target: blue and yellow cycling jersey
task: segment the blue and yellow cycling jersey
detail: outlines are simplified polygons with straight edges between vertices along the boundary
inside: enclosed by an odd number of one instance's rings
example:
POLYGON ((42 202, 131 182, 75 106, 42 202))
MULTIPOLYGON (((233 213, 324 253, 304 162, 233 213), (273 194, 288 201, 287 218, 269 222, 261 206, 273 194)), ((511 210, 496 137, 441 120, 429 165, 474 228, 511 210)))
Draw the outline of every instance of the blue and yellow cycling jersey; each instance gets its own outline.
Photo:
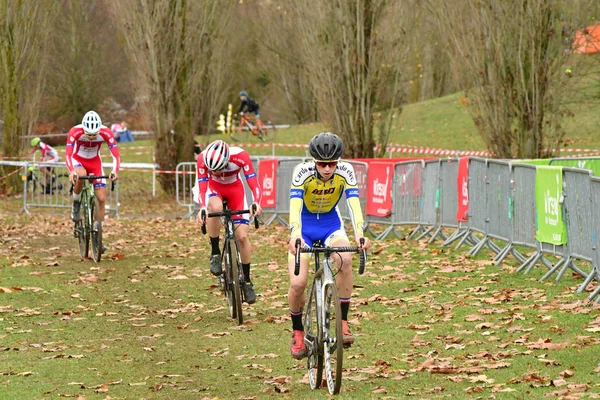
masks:
POLYGON ((289 221, 292 238, 298 238, 310 231, 322 232, 325 239, 329 234, 338 230, 343 230, 343 223, 337 205, 344 194, 345 194, 355 235, 358 238, 363 236, 363 218, 359 198, 359 192, 353 167, 349 162, 339 162, 331 179, 325 182, 318 178, 314 161, 298 164, 293 173, 290 194, 290 208, 289 221))

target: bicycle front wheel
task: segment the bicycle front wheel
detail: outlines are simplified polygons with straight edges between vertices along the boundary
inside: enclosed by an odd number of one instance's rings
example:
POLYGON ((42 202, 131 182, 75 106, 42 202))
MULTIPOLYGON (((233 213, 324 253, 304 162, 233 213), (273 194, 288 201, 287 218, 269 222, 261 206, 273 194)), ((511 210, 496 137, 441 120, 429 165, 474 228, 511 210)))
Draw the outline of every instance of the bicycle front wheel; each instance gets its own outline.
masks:
POLYGON ((101 216, 98 199, 94 196, 90 204, 91 228, 91 236, 92 252, 94 261, 100 262, 102 253, 102 231, 101 216))
POLYGON ((235 142, 247 143, 250 131, 248 129, 244 129, 237 127, 230 134, 231 139, 235 142))
POLYGON ((304 311, 303 322, 305 333, 305 342, 307 350, 307 366, 309 382, 312 389, 317 389, 322 386, 324 361, 323 350, 321 343, 322 334, 318 320, 319 310, 317 298, 318 292, 316 288, 318 284, 314 283, 310 288, 310 291, 304 311))
POLYGON ((79 220, 76 224, 76 228, 78 235, 79 248, 81 257, 87 258, 89 254, 89 244, 90 240, 89 235, 90 230, 88 229, 89 225, 87 216, 88 198, 88 194, 86 190, 81 193, 80 204, 80 213, 79 220))
POLYGON ((230 240, 227 245, 225 261, 225 271, 227 278, 227 297, 229 305, 231 319, 237 319, 239 325, 243 324, 242 302, 240 286, 239 274, 238 255, 239 251, 235 240, 230 240))
POLYGON ((343 360, 343 340, 342 331, 341 308, 338 292, 335 283, 329 283, 325 288, 324 302, 323 307, 324 315, 323 338, 323 345, 325 361, 325 367, 328 390, 332 394, 338 394, 341 388, 343 360))

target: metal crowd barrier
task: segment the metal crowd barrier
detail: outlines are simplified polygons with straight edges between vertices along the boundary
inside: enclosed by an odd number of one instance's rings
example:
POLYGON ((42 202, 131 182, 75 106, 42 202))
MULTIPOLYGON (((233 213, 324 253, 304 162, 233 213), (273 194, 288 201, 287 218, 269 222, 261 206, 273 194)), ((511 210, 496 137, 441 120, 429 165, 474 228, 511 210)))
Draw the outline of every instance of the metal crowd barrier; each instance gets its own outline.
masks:
POLYGON ((551 276, 554 272, 559 271, 556 280, 559 281, 569 267, 587 280, 588 274, 580 270, 575 264, 575 259, 579 259, 592 262, 592 252, 591 243, 592 227, 590 223, 591 206, 590 199, 591 201, 590 181, 592 176, 590 172, 566 167, 562 171, 563 177, 563 215, 567 230, 568 241, 563 247, 563 258, 553 266, 540 280, 541 282, 551 276))
MULTIPOLYGON (((361 207, 365 215, 367 197, 368 195, 368 165, 366 162, 350 161, 346 161, 351 164, 354 170, 358 188, 359 190, 359 196, 361 207)), ((350 213, 347 204, 342 198, 338 204, 338 207, 343 219, 350 220, 350 213)))
MULTIPOLYGON (((64 163, 50 163, 26 162, 22 174, 24 184, 23 189, 23 209, 25 213, 30 214, 33 208, 48 208, 71 209, 73 199, 70 190, 71 185, 68 178, 69 174, 68 169, 64 163), (48 179, 42 168, 51 167, 52 178, 48 179)), ((119 187, 117 184, 114 191, 106 190, 105 209, 112 217, 118 217, 118 203, 119 187)), ((107 184, 108 189, 111 184, 107 184)))

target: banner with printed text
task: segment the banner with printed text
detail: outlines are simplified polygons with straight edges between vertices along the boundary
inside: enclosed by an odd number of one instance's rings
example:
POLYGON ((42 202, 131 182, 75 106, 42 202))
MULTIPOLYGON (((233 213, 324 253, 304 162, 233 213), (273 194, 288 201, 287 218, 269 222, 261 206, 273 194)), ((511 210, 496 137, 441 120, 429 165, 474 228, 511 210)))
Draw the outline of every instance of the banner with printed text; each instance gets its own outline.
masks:
POLYGON ((548 243, 556 245, 561 245, 567 243, 566 225, 564 224, 562 212, 563 192, 562 167, 544 166, 537 166, 536 171, 536 192, 537 226, 536 239, 540 242, 548 243))
POLYGON ((261 207, 267 209, 276 207, 276 180, 277 178, 276 173, 278 165, 278 159, 262 159, 259 164, 259 173, 258 175, 259 181, 262 191, 261 207))
POLYGON ((464 222, 468 221, 468 207, 469 203, 468 186, 468 177, 469 161, 469 157, 463 157, 459 159, 457 179, 458 203, 457 213, 456 218, 457 222, 464 222))
POLYGON ((390 215, 392 210, 392 192, 394 168, 394 162, 373 162, 369 164, 368 175, 368 195, 366 209, 366 214, 370 216, 376 216, 385 217, 390 215))

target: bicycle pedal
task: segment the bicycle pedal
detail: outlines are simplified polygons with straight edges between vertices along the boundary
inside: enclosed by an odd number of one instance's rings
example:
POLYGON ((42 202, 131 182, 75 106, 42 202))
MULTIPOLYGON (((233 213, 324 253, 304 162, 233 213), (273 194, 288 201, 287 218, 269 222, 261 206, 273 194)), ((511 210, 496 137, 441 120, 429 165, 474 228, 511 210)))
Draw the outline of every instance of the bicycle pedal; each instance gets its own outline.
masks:
POLYGON ((351 343, 344 343, 343 346, 344 349, 347 349, 353 346, 352 345, 351 343))

